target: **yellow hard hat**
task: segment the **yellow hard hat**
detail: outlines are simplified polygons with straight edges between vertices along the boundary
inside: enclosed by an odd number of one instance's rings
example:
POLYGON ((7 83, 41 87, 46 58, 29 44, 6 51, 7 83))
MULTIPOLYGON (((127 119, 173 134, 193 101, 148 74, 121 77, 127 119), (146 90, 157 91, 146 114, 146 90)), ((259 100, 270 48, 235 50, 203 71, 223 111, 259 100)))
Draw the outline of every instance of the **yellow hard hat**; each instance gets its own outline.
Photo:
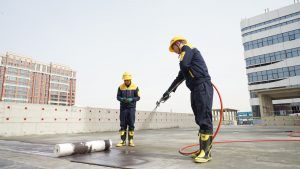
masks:
POLYGON ((126 72, 124 72, 122 78, 124 80, 132 80, 132 75, 130 73, 126 72))
POLYGON ((174 52, 173 48, 172 47, 172 46, 176 41, 181 40, 185 42, 183 43, 187 43, 187 40, 182 36, 175 36, 171 39, 169 49, 170 52, 174 52))

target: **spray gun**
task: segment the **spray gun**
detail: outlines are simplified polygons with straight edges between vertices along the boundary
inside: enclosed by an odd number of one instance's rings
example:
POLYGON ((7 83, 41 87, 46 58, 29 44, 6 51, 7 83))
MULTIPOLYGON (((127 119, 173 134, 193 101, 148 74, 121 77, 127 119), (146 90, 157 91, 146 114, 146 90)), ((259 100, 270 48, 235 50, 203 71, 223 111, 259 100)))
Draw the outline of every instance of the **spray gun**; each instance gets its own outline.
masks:
POLYGON ((160 105, 162 103, 166 102, 171 96, 170 97, 171 92, 175 92, 175 91, 177 88, 184 80, 179 81, 173 88, 170 89, 172 90, 168 90, 167 95, 163 96, 159 99, 160 100, 156 102, 156 107, 151 111, 153 112, 157 111, 156 110, 160 105))
POLYGON ((166 97, 162 97, 159 99, 160 100, 156 102, 156 107, 151 111, 153 112, 157 111, 155 110, 161 105, 159 104, 166 102, 170 97, 170 93, 171 93, 170 91, 166 97))

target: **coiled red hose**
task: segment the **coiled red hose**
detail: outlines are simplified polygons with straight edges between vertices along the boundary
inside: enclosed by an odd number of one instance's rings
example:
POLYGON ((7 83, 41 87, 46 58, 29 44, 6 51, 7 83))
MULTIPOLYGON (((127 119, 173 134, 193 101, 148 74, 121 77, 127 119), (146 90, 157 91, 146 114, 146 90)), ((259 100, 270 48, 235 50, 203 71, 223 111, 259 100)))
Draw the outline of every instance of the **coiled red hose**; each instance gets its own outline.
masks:
MULTIPOLYGON (((254 140, 248 139, 250 140, 228 140, 218 141, 214 141, 213 144, 227 143, 246 142, 299 142, 300 140, 300 139, 252 139, 254 140)), ((220 104, 220 116, 218 125, 216 130, 213 135, 213 141, 217 135, 218 134, 222 123, 223 115, 223 104, 221 95, 219 91, 215 85, 213 84, 212 84, 214 88, 218 95, 220 104)), ((184 150, 185 150, 192 147, 199 146, 199 144, 191 144, 193 145, 188 145, 180 148, 179 151, 179 153, 186 156, 197 153, 198 151, 198 150, 190 152, 184 152, 184 150)), ((300 131, 300 130, 296 131, 293 131, 289 134, 287 135, 290 137, 300 137, 300 136, 296 136, 295 133, 299 133, 300 131)))

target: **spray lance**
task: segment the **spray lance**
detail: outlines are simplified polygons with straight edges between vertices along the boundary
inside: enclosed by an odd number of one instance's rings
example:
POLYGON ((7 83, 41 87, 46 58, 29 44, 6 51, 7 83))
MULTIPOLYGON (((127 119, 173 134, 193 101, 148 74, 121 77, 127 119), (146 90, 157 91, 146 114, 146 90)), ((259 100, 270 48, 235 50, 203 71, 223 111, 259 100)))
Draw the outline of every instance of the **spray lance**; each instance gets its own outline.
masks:
POLYGON ((170 97, 171 92, 175 92, 175 91, 180 84, 184 81, 184 79, 180 81, 176 84, 176 85, 166 92, 167 93, 163 95, 159 100, 159 101, 156 102, 156 106, 152 111, 152 112, 156 112, 157 108, 161 105, 159 104, 166 102, 171 96, 170 97))

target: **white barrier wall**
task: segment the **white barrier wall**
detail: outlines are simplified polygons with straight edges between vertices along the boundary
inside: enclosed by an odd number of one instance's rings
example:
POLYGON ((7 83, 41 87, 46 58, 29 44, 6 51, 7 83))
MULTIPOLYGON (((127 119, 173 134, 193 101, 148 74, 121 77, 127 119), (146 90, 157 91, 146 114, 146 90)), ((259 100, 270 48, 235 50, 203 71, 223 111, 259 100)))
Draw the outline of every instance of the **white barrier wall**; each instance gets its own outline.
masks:
MULTIPOLYGON (((65 106, 43 105, 37 104, 0 102, 0 136, 16 136, 38 134, 74 133, 106 131, 118 131, 120 122, 119 119, 119 109, 107 109, 87 107, 73 107, 65 106)), ((136 110, 136 118, 135 122, 136 130, 143 129, 173 128, 178 127, 182 128, 187 127, 196 127, 193 114, 158 112, 153 113, 136 110)))
POLYGON ((300 126, 300 116, 271 116, 267 117, 263 117, 262 120, 262 124, 260 125, 271 126, 300 126))

